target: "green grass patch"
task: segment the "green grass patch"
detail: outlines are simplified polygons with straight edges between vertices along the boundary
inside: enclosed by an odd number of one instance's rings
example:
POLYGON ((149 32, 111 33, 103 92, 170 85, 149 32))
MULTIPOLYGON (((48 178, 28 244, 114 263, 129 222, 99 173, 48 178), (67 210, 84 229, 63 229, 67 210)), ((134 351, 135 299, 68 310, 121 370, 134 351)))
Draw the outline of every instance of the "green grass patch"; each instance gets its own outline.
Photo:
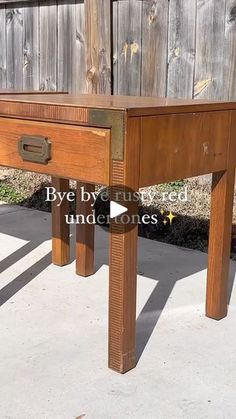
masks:
POLYGON ((13 187, 3 182, 0 182, 0 201, 3 201, 12 204, 18 204, 22 202, 25 198, 24 194, 18 191, 13 187))
POLYGON ((158 185, 158 189, 161 191, 171 192, 173 191, 177 192, 181 190, 186 184, 186 181, 184 180, 177 180, 177 181, 166 183, 158 185))

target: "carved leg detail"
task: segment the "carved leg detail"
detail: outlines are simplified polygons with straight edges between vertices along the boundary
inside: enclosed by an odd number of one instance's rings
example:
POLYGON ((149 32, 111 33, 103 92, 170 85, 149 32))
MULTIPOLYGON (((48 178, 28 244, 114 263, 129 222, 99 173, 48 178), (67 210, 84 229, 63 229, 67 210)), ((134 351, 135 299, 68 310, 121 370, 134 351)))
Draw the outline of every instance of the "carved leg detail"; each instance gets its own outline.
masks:
POLYGON ((138 232, 137 227, 128 232, 121 232, 122 227, 111 225, 110 238, 110 272, 109 295, 109 367, 119 372, 124 373, 134 367, 136 363, 135 350, 136 316, 136 289, 137 267, 137 242, 138 232))

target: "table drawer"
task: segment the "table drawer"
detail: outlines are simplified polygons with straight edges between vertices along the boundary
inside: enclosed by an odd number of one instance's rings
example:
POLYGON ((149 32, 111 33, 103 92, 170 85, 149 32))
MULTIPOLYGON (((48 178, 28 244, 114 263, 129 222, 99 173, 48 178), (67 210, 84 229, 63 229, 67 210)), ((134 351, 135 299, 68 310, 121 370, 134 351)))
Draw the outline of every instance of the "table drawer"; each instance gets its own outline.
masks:
POLYGON ((0 165, 12 167, 62 177, 97 183, 108 184, 109 180, 110 152, 110 130, 79 126, 54 123, 39 122, 0 118, 0 165), (42 151, 40 148, 46 144, 48 144, 46 152, 49 153, 49 161, 45 157, 45 162, 37 162, 39 156, 42 151), (22 147, 22 137, 26 153, 23 157, 20 154, 22 147), (35 153, 35 160, 37 161, 28 161, 29 157, 31 153, 35 153))

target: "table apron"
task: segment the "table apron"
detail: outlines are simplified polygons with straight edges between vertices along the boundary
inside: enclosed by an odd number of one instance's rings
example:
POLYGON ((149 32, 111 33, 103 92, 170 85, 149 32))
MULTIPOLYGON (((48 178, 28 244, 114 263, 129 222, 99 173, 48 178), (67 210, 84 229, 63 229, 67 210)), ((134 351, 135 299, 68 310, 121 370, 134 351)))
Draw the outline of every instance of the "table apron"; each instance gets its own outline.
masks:
POLYGON ((181 114, 163 115, 151 117, 143 117, 141 125, 140 182, 140 187, 196 176, 219 171, 226 169, 228 160, 230 135, 230 112, 224 111, 218 111, 216 112, 207 112, 187 114, 181 114))

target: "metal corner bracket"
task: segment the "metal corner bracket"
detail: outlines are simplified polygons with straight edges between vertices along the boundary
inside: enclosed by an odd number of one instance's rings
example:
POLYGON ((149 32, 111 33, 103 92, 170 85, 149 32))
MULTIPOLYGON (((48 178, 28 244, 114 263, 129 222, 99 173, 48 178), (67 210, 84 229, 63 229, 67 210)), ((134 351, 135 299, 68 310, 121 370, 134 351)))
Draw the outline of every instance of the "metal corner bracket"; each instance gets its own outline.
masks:
POLYGON ((110 110, 100 109, 89 109, 89 114, 88 123, 98 127, 111 128, 111 155, 112 159, 119 160, 123 161, 124 157, 124 148, 125 126, 125 112, 121 111, 110 110))

